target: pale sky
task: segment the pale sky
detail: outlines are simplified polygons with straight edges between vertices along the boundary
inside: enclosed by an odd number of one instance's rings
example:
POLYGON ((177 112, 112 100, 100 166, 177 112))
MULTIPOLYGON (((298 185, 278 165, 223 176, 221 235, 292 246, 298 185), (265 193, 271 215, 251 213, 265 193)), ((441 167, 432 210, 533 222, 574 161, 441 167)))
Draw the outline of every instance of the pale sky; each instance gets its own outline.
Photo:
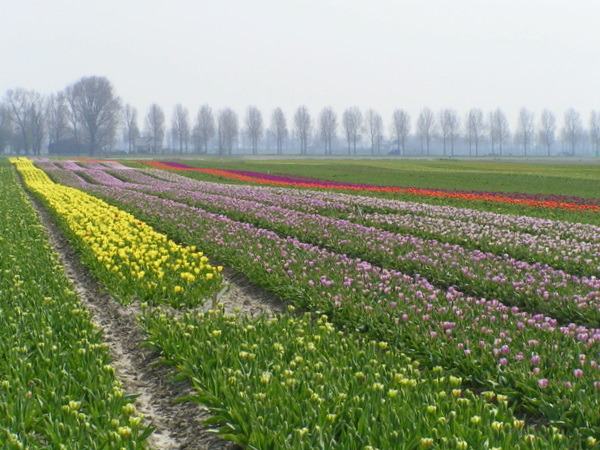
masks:
POLYGON ((524 106, 536 114, 536 123, 543 108, 552 109, 561 125, 564 111, 571 106, 579 112, 586 127, 591 109, 600 110, 600 0, 168 0, 2 0, 0 28, 0 96, 8 89, 21 87, 51 94, 87 75, 107 76, 124 102, 137 107, 141 123, 151 102, 159 103, 169 120, 174 104, 183 103, 194 117, 199 106, 207 102, 214 110, 231 106, 242 119, 247 106, 256 104, 269 124, 272 109, 281 105, 290 121, 297 106, 306 104, 315 118, 324 106, 332 106, 340 117, 346 107, 374 108, 383 116, 386 129, 394 108, 405 108, 412 116, 413 128, 419 111, 426 106, 436 112, 445 107, 456 109, 462 118, 470 108, 504 109, 513 127, 519 109, 524 106))

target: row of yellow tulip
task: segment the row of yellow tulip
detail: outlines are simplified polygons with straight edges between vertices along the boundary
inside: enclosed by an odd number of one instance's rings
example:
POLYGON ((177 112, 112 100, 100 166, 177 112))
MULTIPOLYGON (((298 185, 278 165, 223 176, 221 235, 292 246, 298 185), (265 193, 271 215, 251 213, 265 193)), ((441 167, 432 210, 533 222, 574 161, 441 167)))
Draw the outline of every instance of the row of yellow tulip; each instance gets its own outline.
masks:
POLYGON ((196 306, 215 293, 222 287, 221 267, 213 267, 207 258, 194 247, 182 247, 156 231, 150 226, 138 220, 134 216, 82 191, 54 183, 43 171, 37 168, 26 158, 11 159, 17 168, 27 188, 45 203, 81 255, 82 260, 101 282, 124 304, 137 300, 152 303, 161 303, 173 306, 196 306))

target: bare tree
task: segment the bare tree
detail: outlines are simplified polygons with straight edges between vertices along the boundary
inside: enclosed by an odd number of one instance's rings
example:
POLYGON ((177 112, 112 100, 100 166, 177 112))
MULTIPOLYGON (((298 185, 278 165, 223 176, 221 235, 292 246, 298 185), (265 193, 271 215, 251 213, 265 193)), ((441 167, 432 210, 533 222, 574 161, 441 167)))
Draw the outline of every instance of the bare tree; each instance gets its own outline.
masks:
POLYGON ((277 154, 281 155, 283 152, 283 144, 288 135, 287 122, 284 113, 282 109, 278 107, 274 110, 272 114, 271 125, 271 131, 275 139, 277 147, 277 154))
POLYGON ((135 150, 135 144, 136 140, 140 135, 139 129, 137 121, 137 109, 129 104, 126 104, 123 117, 125 129, 125 139, 128 144, 128 152, 131 153, 135 150))
POLYGON ((540 117, 540 127, 538 131, 538 136, 540 144, 545 146, 547 150, 547 155, 550 156, 552 146, 555 141, 556 120, 554 114, 550 111, 548 109, 544 109, 540 117))
POLYGON ((475 155, 478 156, 479 154, 479 143, 483 137, 484 131, 484 123, 483 112, 479 109, 473 108, 468 112, 467 116, 466 125, 467 137, 469 148, 469 155, 472 155, 472 151, 473 145, 475 148, 475 155))
POLYGON ((81 144, 81 134, 80 125, 77 112, 76 111, 74 105, 75 100, 74 95, 73 84, 65 88, 64 92, 66 101, 68 106, 67 111, 67 118, 69 122, 71 129, 72 134, 76 144, 81 144))
POLYGON ((161 107, 158 104, 154 103, 149 108, 145 120, 145 128, 146 132, 152 140, 152 150, 154 154, 158 153, 159 149, 162 153, 162 150, 165 132, 165 116, 161 107))
POLYGON ((381 115, 372 109, 368 109, 365 114, 365 127, 366 131, 371 143, 371 151, 374 156, 376 149, 378 154, 380 154, 380 147, 381 141, 383 137, 383 121, 381 115))
POLYGON ((205 154, 208 152, 208 142, 216 135, 216 130, 215 121, 212 109, 207 105, 202 105, 197 114, 193 133, 196 143, 196 147, 200 152, 201 148, 205 154))
POLYGON ((9 113, 6 105, 0 102, 0 154, 4 154, 4 152, 10 141, 12 136, 12 132, 11 127, 12 124, 9 118, 9 113))
POLYGON ((517 127, 515 133, 515 139, 522 147, 524 156, 527 156, 530 147, 534 139, 535 133, 535 129, 534 114, 525 108, 521 108, 517 122, 517 127))
POLYGON ((239 131, 238 118, 236 113, 230 108, 226 108, 219 112, 218 121, 218 128, 219 154, 223 155, 227 154, 231 155, 233 147, 238 138, 239 131))
POLYGON ((564 117, 564 121, 562 133, 562 137, 565 142, 569 145, 571 155, 574 155, 576 147, 583 133, 583 128, 581 119, 579 113, 572 108, 569 108, 565 113, 564 117))
POLYGON ((398 150, 402 155, 406 155, 405 147, 406 139, 410 131, 410 115, 405 111, 400 109, 396 109, 393 114, 392 119, 392 123, 390 128, 391 134, 395 139, 398 145, 398 150))
POLYGON ((68 116, 69 112, 69 108, 64 91, 57 94, 51 95, 48 100, 47 119, 47 129, 50 144, 56 143, 68 137, 69 135, 69 121, 68 116))
POLYGON ((357 142, 361 140, 360 132, 363 122, 362 113, 358 107, 354 106, 346 109, 343 114, 342 119, 342 125, 348 148, 348 154, 350 155, 353 148, 353 153, 356 154, 356 150, 357 142))
POLYGON ((600 149, 600 111, 592 111, 590 115, 589 132, 590 140, 595 151, 595 155, 599 157, 600 149))
POLYGON ((424 142, 426 145, 426 154, 429 155, 430 153, 430 147, 431 139, 433 135, 435 128, 435 120, 433 112, 428 108, 424 108, 420 113, 417 122, 417 132, 420 138, 421 144, 421 152, 423 155, 424 146, 424 142))
POLYGON ((72 107, 78 120, 83 126, 87 134, 90 154, 94 154, 97 149, 109 144, 113 141, 119 121, 121 109, 121 100, 115 96, 111 82, 105 77, 92 76, 82 78, 72 86, 72 107))
POLYGON ((190 135, 189 111, 180 104, 177 104, 174 108, 172 119, 172 127, 171 125, 172 134, 176 139, 178 143, 180 153, 183 154, 184 148, 187 152, 190 135))
POLYGON ((459 121, 458 114, 452 109, 445 108, 440 111, 440 123, 442 135, 443 149, 443 153, 445 157, 446 151, 448 141, 450 143, 451 151, 451 155, 454 156, 454 144, 458 135, 459 121))
POLYGON ((4 103, 9 121, 13 124, 16 130, 13 142, 13 147, 18 155, 22 152, 27 153, 32 148, 31 139, 31 135, 28 128, 28 117, 31 106, 31 92, 21 88, 12 90, 8 90, 5 95, 5 99, 4 103))
POLYGON ((46 120, 48 112, 48 103, 47 99, 36 91, 29 91, 20 88, 13 90, 7 90, 4 103, 4 113, 6 120, 14 126, 16 132, 10 135, 13 137, 13 146, 18 154, 22 151, 27 153, 31 150, 34 154, 40 155, 42 143, 46 133, 46 120))
POLYGON ((255 106, 249 106, 246 111, 245 124, 246 132, 251 141, 252 149, 252 154, 257 154, 258 144, 264 133, 264 130, 262 114, 259 109, 255 106))
MULTIPOLYGON (((495 155, 495 151, 497 144, 497 134, 498 134, 496 126, 495 115, 496 111, 488 113, 487 130, 489 134, 489 137, 492 149, 492 155, 495 155)), ((500 150, 500 155, 502 154, 500 150)))
POLYGON ((320 131, 321 140, 322 140, 325 146, 325 154, 328 155, 332 154, 332 144, 336 137, 337 129, 337 116, 332 107, 326 107, 322 109, 319 117, 320 131))
POLYGON ((29 128, 32 138, 32 150, 35 155, 40 155, 43 141, 46 134, 46 121, 48 108, 47 101, 43 96, 36 92, 34 92, 32 96, 29 114, 29 128))
POLYGON ((307 152, 307 145, 309 137, 311 133, 312 123, 311 117, 308 108, 303 105, 298 108, 294 116, 295 133, 297 137, 300 141, 300 153, 305 156, 307 152))
POLYGON ((496 145, 499 150, 499 155, 502 156, 503 149, 503 145, 510 137, 510 131, 508 121, 503 111, 499 108, 489 114, 489 129, 490 139, 492 146, 492 155, 495 155, 496 145))

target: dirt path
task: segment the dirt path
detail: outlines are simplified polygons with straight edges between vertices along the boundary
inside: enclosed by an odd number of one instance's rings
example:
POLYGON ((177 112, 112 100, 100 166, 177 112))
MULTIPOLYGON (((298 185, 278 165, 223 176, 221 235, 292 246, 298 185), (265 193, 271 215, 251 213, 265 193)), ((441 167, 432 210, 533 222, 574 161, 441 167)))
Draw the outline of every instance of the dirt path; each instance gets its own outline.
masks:
MULTIPOLYGON (((91 312, 93 322, 102 328, 105 342, 109 345, 115 368, 126 392, 139 395, 134 405, 156 429, 148 441, 149 447, 157 449, 237 449, 234 443, 222 440, 203 425, 203 420, 211 416, 202 406, 192 402, 176 403, 175 399, 192 393, 191 385, 186 382, 168 383, 170 369, 163 365, 156 365, 160 354, 139 346, 143 341, 143 335, 135 320, 139 307, 135 305, 124 307, 120 305, 93 279, 48 213, 34 197, 30 196, 31 201, 48 233, 50 241, 56 252, 83 305, 91 312)), ((242 313, 254 316, 283 310, 284 306, 272 294, 249 282, 244 275, 225 267, 223 273, 228 288, 219 300, 227 312, 233 312, 234 308, 239 308, 242 313)))

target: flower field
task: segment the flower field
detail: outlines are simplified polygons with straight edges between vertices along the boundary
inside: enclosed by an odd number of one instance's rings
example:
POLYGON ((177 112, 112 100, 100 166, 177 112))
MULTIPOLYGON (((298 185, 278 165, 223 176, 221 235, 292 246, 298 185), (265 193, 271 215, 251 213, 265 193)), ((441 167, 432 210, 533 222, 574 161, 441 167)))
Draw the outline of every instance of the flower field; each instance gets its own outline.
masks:
MULTIPOLYGON (((273 186, 230 185, 189 179, 172 170, 190 168, 173 163, 153 165, 171 170, 132 169, 115 162, 34 160, 15 162, 27 187, 44 201, 96 277, 124 303, 140 300, 157 306, 145 308, 139 320, 151 344, 198 392, 187 400, 205 404, 216 414, 213 420, 223 436, 250 448, 594 448, 600 435, 600 226, 531 217, 346 194, 308 180, 268 183, 273 186), (225 315, 218 307, 206 313, 167 314, 159 304, 192 308, 222 288, 219 272, 206 257, 220 260, 298 309, 285 315, 255 318, 225 315)), ((596 206, 592 201, 524 199, 540 210, 568 209, 572 214, 587 214, 596 206)), ((491 196, 486 201, 500 202, 507 197, 491 196)), ((478 202, 482 199, 463 195, 463 200, 478 202)), ((524 200, 515 194, 509 201, 524 200)))
MULTIPOLYGON (((290 209, 293 202, 287 199, 285 208, 237 198, 191 190, 185 191, 156 182, 144 192, 160 193, 162 197, 186 203, 243 222, 248 223, 327 248, 336 252, 361 258, 384 267, 399 270, 407 274, 420 274, 445 285, 450 285, 470 294, 500 300, 505 303, 551 314, 561 320, 599 323, 600 282, 594 277, 600 273, 600 250, 594 242, 542 239, 538 243, 533 235, 524 233, 509 234, 506 230, 480 225, 486 247, 496 250, 498 254, 477 250, 467 250, 457 244, 416 237, 410 234, 399 234, 349 221, 298 211, 301 206, 290 209), (533 264, 507 256, 505 250, 519 256, 526 254, 533 264), (569 274, 546 265, 558 261, 558 266, 574 269, 569 274), (540 288, 534 290, 525 280, 537 280, 540 288), (570 276, 581 273, 588 275, 580 278, 570 276), (549 248, 550 241, 557 243, 549 248), (476 267, 476 271, 465 268, 476 267)), ((479 235, 471 232, 467 224, 461 227, 451 220, 431 230, 446 230, 445 236, 452 241, 460 241, 471 235, 476 246, 479 235)), ((327 214, 335 215, 338 211, 331 207, 327 214)), ((423 229, 417 216, 415 228, 423 229)), ((369 215, 366 222, 377 224, 369 215)), ((404 229, 410 229, 410 222, 404 229)))
POLYGON ((283 186, 304 187, 314 189, 336 189, 365 192, 407 193, 416 196, 428 196, 444 198, 455 198, 473 201, 485 201, 503 203, 521 204, 531 206, 549 208, 558 208, 572 210, 587 210, 596 212, 600 211, 600 200, 586 200, 581 198, 554 196, 548 198, 541 196, 532 196, 520 194, 507 195, 503 193, 491 192, 457 192, 439 189, 423 189, 392 186, 382 186, 334 182, 327 180, 312 179, 305 177, 287 177, 237 170, 222 170, 195 168, 180 163, 152 161, 143 162, 152 167, 168 170, 200 171, 228 179, 274 186, 283 186))

